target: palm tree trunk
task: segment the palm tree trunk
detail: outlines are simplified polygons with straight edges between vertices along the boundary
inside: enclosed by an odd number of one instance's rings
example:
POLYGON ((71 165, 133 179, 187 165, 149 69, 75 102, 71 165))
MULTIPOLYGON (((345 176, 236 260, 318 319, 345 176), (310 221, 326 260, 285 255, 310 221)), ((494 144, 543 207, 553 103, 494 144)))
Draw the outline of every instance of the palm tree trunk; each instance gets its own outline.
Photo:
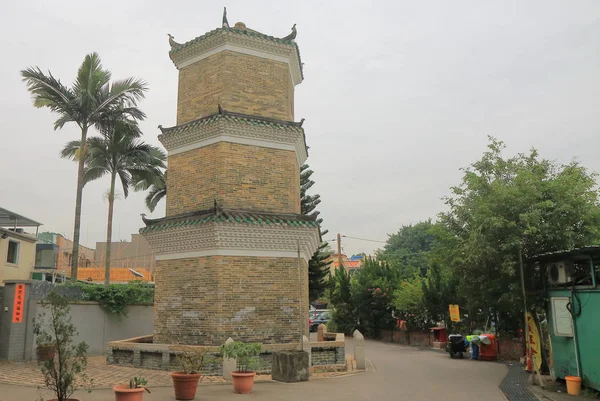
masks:
POLYGON ((109 196, 108 200, 109 204, 108 209, 107 234, 106 246, 105 251, 105 277, 104 284, 109 286, 110 282, 110 269, 111 259, 112 237, 112 231, 113 211, 115 194, 115 187, 116 173, 114 170, 111 174, 111 182, 109 196))
POLYGON ((81 146, 79 158, 77 182, 76 199, 74 224, 73 245, 71 265, 71 277, 75 282, 77 279, 77 272, 79 257, 80 228, 81 222, 81 213, 82 195, 84 183, 84 166, 87 141, 87 134, 88 126, 83 126, 81 133, 81 146))

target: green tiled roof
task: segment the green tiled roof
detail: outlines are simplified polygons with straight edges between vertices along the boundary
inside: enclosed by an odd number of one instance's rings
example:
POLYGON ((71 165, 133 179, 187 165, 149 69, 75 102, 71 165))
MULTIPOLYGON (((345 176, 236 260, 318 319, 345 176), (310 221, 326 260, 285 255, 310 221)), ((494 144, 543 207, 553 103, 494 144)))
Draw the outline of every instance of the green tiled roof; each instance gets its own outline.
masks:
POLYGON ((223 27, 215 29, 204 34, 189 41, 172 48, 169 54, 171 57, 182 50, 191 46, 209 37, 214 36, 222 32, 230 32, 241 35, 255 37, 295 47, 300 65, 300 71, 303 78, 303 66, 301 61, 299 49, 296 43, 291 40, 285 40, 251 30, 245 30, 229 27, 223 27))
POLYGON ((293 41, 289 40, 285 40, 251 30, 245 30, 229 27, 221 27, 208 32, 187 42, 182 44, 178 47, 173 48, 170 52, 172 54, 176 53, 181 50, 214 35, 218 34, 223 31, 230 32, 243 35, 255 37, 272 41, 297 47, 297 44, 293 41))
POLYGON ((287 121, 264 118, 238 113, 228 112, 221 109, 221 112, 195 120, 189 122, 184 124, 167 128, 159 127, 162 133, 166 134, 184 132, 195 127, 211 123, 221 119, 232 121, 242 122, 250 125, 259 126, 271 127, 279 129, 302 131, 301 126, 302 123, 291 122, 287 121))
POLYGON ((211 209, 203 211, 182 215, 153 220, 144 219, 147 227, 140 229, 140 233, 144 233, 171 228, 192 226, 212 222, 234 223, 252 225, 285 225, 295 227, 318 227, 316 220, 316 216, 309 216, 298 214, 280 214, 233 210, 211 209))

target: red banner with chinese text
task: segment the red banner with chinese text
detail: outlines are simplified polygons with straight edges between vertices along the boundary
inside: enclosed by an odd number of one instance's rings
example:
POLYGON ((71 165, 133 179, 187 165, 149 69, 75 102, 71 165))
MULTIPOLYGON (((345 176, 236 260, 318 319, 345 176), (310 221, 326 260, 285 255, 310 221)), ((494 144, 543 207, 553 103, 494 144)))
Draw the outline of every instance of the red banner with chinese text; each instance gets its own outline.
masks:
POLYGON ((24 318, 25 300, 25 284, 17 284, 15 287, 15 294, 13 307, 13 311, 12 322, 15 323, 22 323, 24 318))

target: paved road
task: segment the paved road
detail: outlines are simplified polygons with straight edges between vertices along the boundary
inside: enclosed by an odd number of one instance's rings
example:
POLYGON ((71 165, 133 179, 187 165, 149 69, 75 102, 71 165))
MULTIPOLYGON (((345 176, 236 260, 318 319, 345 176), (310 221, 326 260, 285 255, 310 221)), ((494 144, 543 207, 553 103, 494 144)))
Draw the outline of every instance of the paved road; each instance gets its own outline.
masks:
MULTIPOLYGON (((269 382, 256 384, 253 393, 244 397, 232 393, 230 385, 200 386, 195 400, 239 401, 243 400, 322 401, 354 400, 365 401, 393 401, 397 400, 418 401, 432 400, 449 401, 502 401, 506 400, 497 387, 507 373, 507 367, 498 363, 480 362, 450 359, 445 353, 369 341, 366 345, 369 371, 355 375, 331 379, 315 380, 303 383, 289 384, 269 382)), ((0 401, 35 401, 37 394, 37 389, 5 385, 0 385, 0 401)), ((162 387, 152 389, 152 393, 144 396, 144 401, 160 401, 175 400, 171 388, 162 387)), ((84 392, 76 395, 82 401, 101 401, 115 399, 110 390, 96 390, 89 394, 84 392)))

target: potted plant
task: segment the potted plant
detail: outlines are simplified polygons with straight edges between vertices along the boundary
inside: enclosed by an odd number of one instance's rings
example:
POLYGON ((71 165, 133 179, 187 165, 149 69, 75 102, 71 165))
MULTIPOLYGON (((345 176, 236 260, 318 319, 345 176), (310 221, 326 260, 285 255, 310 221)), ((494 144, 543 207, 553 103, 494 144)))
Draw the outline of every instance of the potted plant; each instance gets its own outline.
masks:
POLYGON ((206 363, 206 350, 203 348, 199 348, 188 346, 178 346, 176 355, 181 371, 171 372, 176 400, 194 400, 198 384, 202 376, 201 373, 206 363))
POLYGON ((258 357, 261 351, 261 344, 255 343, 245 343, 237 341, 221 346, 220 352, 224 358, 232 358, 236 360, 236 371, 232 372, 232 377, 234 392, 241 394, 247 394, 251 392, 254 384, 255 370, 258 366, 258 357))
POLYGON ((84 372, 87 365, 86 354, 89 346, 84 342, 74 344, 73 339, 78 334, 76 328, 71 322, 70 307, 67 299, 52 291, 46 300, 41 303, 46 312, 39 314, 34 323, 34 331, 36 335, 36 346, 50 346, 55 353, 54 357, 44 360, 38 360, 38 364, 44 377, 44 383, 47 388, 53 391, 57 398, 49 401, 76 401, 70 397, 83 383, 90 382, 84 372))
POLYGON ((129 384, 119 385, 114 386, 113 390, 115 393, 115 401, 143 401, 143 395, 145 390, 150 394, 150 390, 146 387, 147 383, 146 379, 142 377, 135 377, 130 380, 129 384))

